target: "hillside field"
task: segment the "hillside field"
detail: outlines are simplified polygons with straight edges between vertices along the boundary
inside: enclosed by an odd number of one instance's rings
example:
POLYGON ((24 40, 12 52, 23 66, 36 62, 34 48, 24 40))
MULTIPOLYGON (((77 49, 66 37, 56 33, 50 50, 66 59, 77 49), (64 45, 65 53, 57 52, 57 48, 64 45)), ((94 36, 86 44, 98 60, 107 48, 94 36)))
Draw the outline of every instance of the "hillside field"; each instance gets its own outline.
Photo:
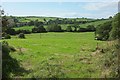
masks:
MULTIPOLYGON (((101 45, 106 42, 100 41, 98 41, 94 40, 94 34, 93 32, 75 33, 63 32, 65 33, 57 33, 52 32, 48 33, 42 33, 30 34, 26 34, 26 39, 20 39, 16 37, 18 36, 12 36, 12 39, 6 40, 9 44, 16 48, 18 50, 15 52, 11 52, 10 54, 11 56, 19 61, 20 61, 22 67, 29 71, 23 75, 16 76, 11 74, 11 76, 16 77, 30 77, 28 78, 35 77, 56 77, 60 77, 65 78, 63 77, 76 78, 89 78, 91 77, 96 78, 101 76, 100 71, 101 73, 101 71, 97 62, 97 57, 95 56, 90 56, 95 53, 97 42, 100 46, 101 45)), ((20 72, 22 72, 21 70, 20 72)))
MULTIPOLYGON (((106 22, 111 20, 100 20, 102 21, 97 21, 83 24, 78 25, 82 28, 85 28, 89 25, 94 25, 96 27, 101 24, 105 23, 106 22)), ((32 31, 32 28, 34 28, 34 26, 23 26, 21 27, 16 27, 13 29, 18 30, 28 30, 32 31)), ((71 26, 71 24, 59 24, 63 30, 66 30, 67 26, 71 26)), ((46 28, 50 25, 44 25, 44 28, 46 28)), ((35 19, 36 21, 36 18, 30 18, 34 20, 35 19)), ((72 29, 74 30, 73 26, 72 29)), ((39 17, 38 19, 40 19, 39 17)))

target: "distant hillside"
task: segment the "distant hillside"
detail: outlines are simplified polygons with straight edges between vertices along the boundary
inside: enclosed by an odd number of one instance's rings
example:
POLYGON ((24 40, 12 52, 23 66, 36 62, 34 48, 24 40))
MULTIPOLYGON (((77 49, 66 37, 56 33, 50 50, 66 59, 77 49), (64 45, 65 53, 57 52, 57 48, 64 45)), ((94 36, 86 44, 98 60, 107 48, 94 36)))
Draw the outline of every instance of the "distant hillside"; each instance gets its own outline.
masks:
MULTIPOLYGON (((80 18, 59 18, 57 19, 61 20, 65 19, 75 21, 73 20, 80 21, 90 21, 90 22, 82 24, 79 24, 80 27, 85 28, 89 25, 94 25, 95 27, 106 22, 107 21, 111 21, 108 19, 100 19, 102 20, 98 19, 100 20, 94 19, 80 18)), ((28 22, 32 20, 34 21, 38 19, 40 21, 44 22, 44 18, 46 21, 51 20, 55 20, 58 18, 56 17, 21 17, 23 18, 18 17, 18 20, 21 22, 28 22)), ((24 26, 15 28, 13 29, 17 30, 19 29, 24 30, 30 30, 35 26, 24 26)), ((68 26, 72 25, 70 24, 60 24, 63 30, 64 28, 64 31, 67 27, 68 26)), ((45 28, 50 25, 44 25, 45 28)))
POLYGON ((17 17, 17 19, 21 22, 28 22, 32 20, 37 20, 38 18, 39 21, 43 21, 44 23, 44 18, 47 22, 49 20, 53 20, 57 19, 61 20, 66 19, 70 20, 74 21, 72 20, 81 21, 91 21, 96 19, 81 18, 66 18, 54 17, 37 17, 33 16, 29 16, 27 17, 17 17))

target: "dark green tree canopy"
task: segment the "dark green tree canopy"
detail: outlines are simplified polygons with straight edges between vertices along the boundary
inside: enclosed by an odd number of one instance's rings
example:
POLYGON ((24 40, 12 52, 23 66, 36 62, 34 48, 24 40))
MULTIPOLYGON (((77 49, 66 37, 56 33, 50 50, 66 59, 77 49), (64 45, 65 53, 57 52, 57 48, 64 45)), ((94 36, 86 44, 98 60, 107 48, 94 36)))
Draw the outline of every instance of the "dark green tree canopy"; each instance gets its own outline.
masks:
POLYGON ((72 32, 72 27, 71 26, 67 26, 66 31, 68 32, 72 32))
POLYGON ((112 22, 112 29, 110 33, 110 39, 120 39, 120 13, 119 13, 115 15, 112 22))
POLYGON ((47 27, 47 31, 52 32, 59 32, 63 31, 61 28, 61 26, 57 24, 51 24, 51 25, 47 27))
POLYGON ((100 25, 96 27, 95 37, 99 40, 108 40, 110 31, 111 31, 112 26, 111 25, 111 21, 107 21, 109 22, 105 22, 105 23, 100 25))

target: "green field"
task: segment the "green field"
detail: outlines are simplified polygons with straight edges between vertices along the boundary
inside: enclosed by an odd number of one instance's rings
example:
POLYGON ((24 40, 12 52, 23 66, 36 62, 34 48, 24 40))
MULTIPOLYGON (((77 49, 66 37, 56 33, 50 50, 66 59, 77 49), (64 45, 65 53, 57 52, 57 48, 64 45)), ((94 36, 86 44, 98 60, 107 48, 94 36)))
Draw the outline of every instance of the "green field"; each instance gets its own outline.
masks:
MULTIPOLYGON (((102 21, 97 21, 83 24, 78 25, 81 26, 79 27, 85 28, 89 25, 94 25, 96 27, 101 24, 102 24, 106 22, 111 20, 100 20, 102 21)), ((31 31, 33 27, 34 29, 34 26, 24 26, 22 27, 16 27, 13 29, 18 30, 20 29, 21 30, 30 30, 31 31)), ((62 29, 65 30, 66 30, 67 26, 70 26, 70 24, 60 24, 62 29)), ((43 26, 46 28, 49 26, 47 25, 43 26)), ((29 18, 32 19, 34 20, 34 18, 29 18)), ((74 30, 73 26, 72 29, 74 30)), ((36 18, 35 19, 36 21, 36 18)), ((83 18, 83 20, 84 20, 84 19, 83 18)))
MULTIPOLYGON (((32 20, 34 21, 38 19, 40 21, 44 22, 44 19, 46 19, 46 21, 51 20, 57 20, 55 19, 59 18, 59 20, 62 20, 66 18, 55 17, 25 17, 27 18, 22 18, 18 20, 21 22, 28 22, 32 20)), ((67 18, 69 20, 74 20, 75 19, 77 21, 90 21, 95 19, 80 18, 67 18)))
POLYGON ((34 26, 25 26, 21 27, 17 27, 13 28, 17 31, 18 30, 28 30, 32 31, 32 28, 34 28, 34 26))
MULTIPOLYGON (((26 37, 26 39, 20 39, 16 37, 18 36, 12 36, 12 39, 5 41, 8 41, 10 45, 14 46, 17 50, 16 52, 12 52, 10 55, 14 58, 15 58, 19 61, 20 61, 22 67, 23 67, 27 70, 29 70, 29 72, 24 74, 24 75, 19 76, 20 77, 30 77, 28 78, 35 77, 58 77, 65 78, 63 77, 74 78, 84 78, 88 77, 89 78, 91 77, 96 78, 101 76, 101 71, 97 62, 97 57, 91 55, 95 53, 97 43, 102 44, 105 42, 94 40, 94 34, 93 32, 79 33, 66 33, 68 32, 62 33, 54 33, 50 32, 52 33, 31 34, 27 34, 26 37)), ((19 77, 14 75, 12 75, 11 73, 11 76, 16 77, 19 77)))

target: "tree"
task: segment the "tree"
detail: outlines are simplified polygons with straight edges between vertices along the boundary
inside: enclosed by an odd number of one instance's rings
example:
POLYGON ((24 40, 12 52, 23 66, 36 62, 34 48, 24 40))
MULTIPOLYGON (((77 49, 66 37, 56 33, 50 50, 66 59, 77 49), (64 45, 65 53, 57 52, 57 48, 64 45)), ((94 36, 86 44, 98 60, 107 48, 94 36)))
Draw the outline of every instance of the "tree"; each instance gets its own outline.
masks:
POLYGON ((2 32, 6 32, 5 31, 8 27, 8 20, 6 16, 3 16, 2 19, 2 32))
POLYGON ((32 29, 33 34, 34 33, 38 33, 47 32, 45 28, 43 26, 39 25, 39 26, 32 29))
POLYGON ((5 33, 12 35, 15 35, 16 33, 15 29, 9 28, 8 27, 5 31, 5 33))
POLYGON ((64 30, 62 30, 60 25, 56 24, 51 24, 51 25, 47 27, 47 31, 52 32, 62 32, 64 30))
POLYGON ((25 38, 25 37, 24 33, 20 33, 18 36, 18 38, 25 38))
POLYGON ((9 34, 5 34, 4 39, 11 39, 11 36, 9 34))
POLYGON ((109 21, 104 23, 100 25, 99 25, 96 27, 95 36, 97 40, 108 40, 108 39, 110 35, 109 34, 111 30, 112 26, 111 28, 111 21, 109 21))
POLYGON ((115 15, 112 22, 112 29, 110 33, 110 39, 120 39, 120 13, 119 13, 115 15))
POLYGON ((78 27, 80 26, 78 24, 74 24, 73 26, 74 28, 75 33, 76 32, 78 27))
POLYGON ((30 21, 29 23, 28 21, 28 26, 33 26, 34 25, 34 21, 30 21))
POLYGON ((44 22, 46 22, 46 19, 44 17, 44 22))
POLYGON ((72 32, 72 30, 71 26, 67 26, 66 31, 68 32, 72 32))
POLYGON ((3 44, 0 44, 1 46, 2 45, 2 79, 7 80, 9 80, 11 78, 11 74, 16 75, 22 75, 27 71, 23 68, 22 68, 20 64, 17 60, 10 56, 10 52, 15 51, 15 48, 9 45, 8 42, 4 41, 1 43, 3 44), (21 71, 22 71, 22 73, 18 72, 21 71))
POLYGON ((79 27, 78 32, 87 32, 87 29, 85 28, 80 28, 79 27))
POLYGON ((94 25, 88 25, 86 29, 88 30, 86 31, 95 31, 95 29, 94 25))
POLYGON ((39 21, 37 20, 39 19, 35 20, 34 25, 35 27, 42 26, 43 26, 43 22, 39 21))
POLYGON ((109 19, 112 19, 112 16, 110 16, 109 19))
POLYGON ((8 20, 8 26, 12 28, 13 27, 15 26, 15 23, 13 18, 11 16, 8 20))

